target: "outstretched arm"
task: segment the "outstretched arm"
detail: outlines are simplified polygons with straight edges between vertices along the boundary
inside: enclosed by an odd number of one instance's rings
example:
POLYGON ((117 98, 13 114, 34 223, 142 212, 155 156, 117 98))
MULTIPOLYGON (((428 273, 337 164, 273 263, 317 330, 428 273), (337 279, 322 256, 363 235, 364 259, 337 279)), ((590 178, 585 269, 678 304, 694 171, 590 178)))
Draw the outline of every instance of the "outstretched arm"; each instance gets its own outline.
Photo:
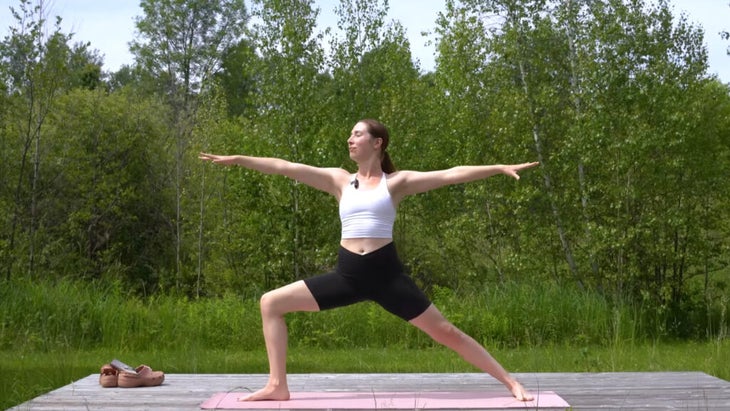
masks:
POLYGON ((424 172, 408 171, 398 171, 393 177, 391 185, 391 191, 399 200, 408 195, 421 193, 445 186, 469 182, 488 178, 498 174, 503 174, 518 179, 520 178, 519 173, 523 170, 537 166, 539 162, 530 162, 521 164, 505 165, 463 166, 459 166, 448 169, 424 172))
POLYGON ((337 168, 321 168, 293 162, 277 158, 245 156, 243 155, 227 155, 227 156, 204 153, 200 153, 199 158, 205 161, 209 161, 216 164, 227 165, 236 165, 267 174, 273 174, 285 176, 322 191, 338 196, 342 186, 347 184, 349 174, 345 170, 337 168))

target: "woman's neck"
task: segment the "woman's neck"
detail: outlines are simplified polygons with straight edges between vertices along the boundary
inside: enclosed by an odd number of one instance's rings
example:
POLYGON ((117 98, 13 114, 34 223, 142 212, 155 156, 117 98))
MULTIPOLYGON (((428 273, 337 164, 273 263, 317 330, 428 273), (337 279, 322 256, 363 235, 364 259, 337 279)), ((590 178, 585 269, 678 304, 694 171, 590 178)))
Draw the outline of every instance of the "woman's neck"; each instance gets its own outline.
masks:
POLYGON ((381 178, 380 177, 385 173, 380 169, 376 170, 358 170, 356 174, 358 178, 365 180, 381 178))
POLYGON ((384 173, 381 166, 379 162, 371 161, 364 164, 358 164, 357 176, 360 178, 365 179, 380 178, 384 173))

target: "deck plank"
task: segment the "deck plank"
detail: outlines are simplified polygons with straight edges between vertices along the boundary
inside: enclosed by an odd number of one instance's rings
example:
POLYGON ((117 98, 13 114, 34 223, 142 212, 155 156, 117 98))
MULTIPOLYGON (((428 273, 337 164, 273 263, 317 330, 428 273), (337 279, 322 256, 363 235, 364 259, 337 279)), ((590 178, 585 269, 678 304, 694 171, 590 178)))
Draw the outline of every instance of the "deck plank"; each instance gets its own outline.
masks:
MULTIPOLYGON (((520 373, 513 374, 531 391, 554 391, 564 399, 576 410, 730 410, 730 382, 699 372, 622 372, 618 373, 520 373)), ((98 375, 94 374, 9 409, 13 411, 34 410, 100 410, 105 411, 128 410, 198 410, 201 403, 217 392, 256 390, 265 383, 267 376, 262 374, 168 374, 162 386, 130 389, 114 388, 101 388, 98 383, 98 375)), ((295 391, 347 391, 360 392, 383 391, 478 391, 499 392, 504 389, 501 384, 486 375, 477 373, 437 374, 292 374, 289 378, 290 390, 295 391)))

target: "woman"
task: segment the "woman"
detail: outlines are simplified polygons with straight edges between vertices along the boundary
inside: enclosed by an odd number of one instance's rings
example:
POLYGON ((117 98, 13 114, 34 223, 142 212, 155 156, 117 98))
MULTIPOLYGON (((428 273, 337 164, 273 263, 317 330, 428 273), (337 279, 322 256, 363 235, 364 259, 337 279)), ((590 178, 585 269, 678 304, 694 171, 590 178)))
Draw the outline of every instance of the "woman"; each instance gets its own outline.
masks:
POLYGON ((387 152, 389 135, 385 126, 375 120, 365 119, 355 125, 348 140, 350 158, 358 164, 355 175, 341 168, 320 168, 279 159, 242 156, 223 156, 201 153, 200 159, 223 165, 237 165, 268 174, 282 175, 333 195, 337 199, 342 226, 342 235, 336 268, 334 272, 292 283, 264 294, 260 301, 263 329, 270 371, 266 386, 242 400, 288 400, 290 396, 286 374, 287 330, 284 318, 285 314, 298 311, 316 311, 343 306, 366 300, 372 300, 422 330, 438 342, 454 350, 470 363, 503 383, 518 400, 528 401, 534 399, 483 347, 448 321, 404 272, 393 243, 392 231, 398 205, 406 196, 426 192, 440 187, 488 178, 499 173, 519 179, 519 171, 536 166, 536 162, 513 165, 463 166, 428 172, 396 171, 387 152))

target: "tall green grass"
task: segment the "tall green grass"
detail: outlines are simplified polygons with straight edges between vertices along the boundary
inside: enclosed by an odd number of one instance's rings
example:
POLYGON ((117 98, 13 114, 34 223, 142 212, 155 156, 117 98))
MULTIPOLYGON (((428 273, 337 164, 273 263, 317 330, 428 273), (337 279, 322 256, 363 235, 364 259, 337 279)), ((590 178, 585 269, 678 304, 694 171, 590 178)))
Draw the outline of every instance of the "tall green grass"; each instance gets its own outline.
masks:
POLYGON ((260 344, 258 310, 255 301, 246 300, 233 296, 228 296, 218 299, 192 301, 188 299, 169 296, 157 296, 145 299, 125 294, 121 289, 95 283, 81 283, 63 280, 53 284, 15 281, 2 291, 3 309, 0 313, 0 348, 5 349, 21 347, 30 351, 48 351, 62 349, 92 349, 104 347, 120 350, 142 350, 151 347, 184 349, 191 346, 223 347, 233 344, 244 347, 253 347, 260 344))
MULTIPOLYGON (((129 295, 114 285, 63 280, 54 283, 17 280, 5 284, 0 291, 0 350, 22 348, 26 351, 84 350, 103 348, 137 351, 153 347, 178 350, 196 348, 254 350, 263 345, 257 297, 244 298, 232 294, 217 298, 195 300, 182 297, 161 295, 145 298, 129 295)), ((654 311, 619 301, 611 301, 601 295, 552 284, 507 284, 502 286, 458 293, 444 288, 433 289, 432 299, 445 316, 477 340, 487 345, 505 347, 531 346, 535 347, 559 344, 584 345, 615 345, 625 342, 645 342, 663 338, 661 320, 654 311)), ((421 332, 371 302, 319 313, 293 313, 287 318, 293 346, 328 348, 373 348, 382 347, 423 348, 433 346, 433 342, 421 332)), ((716 328, 725 334, 726 326, 716 328)))

